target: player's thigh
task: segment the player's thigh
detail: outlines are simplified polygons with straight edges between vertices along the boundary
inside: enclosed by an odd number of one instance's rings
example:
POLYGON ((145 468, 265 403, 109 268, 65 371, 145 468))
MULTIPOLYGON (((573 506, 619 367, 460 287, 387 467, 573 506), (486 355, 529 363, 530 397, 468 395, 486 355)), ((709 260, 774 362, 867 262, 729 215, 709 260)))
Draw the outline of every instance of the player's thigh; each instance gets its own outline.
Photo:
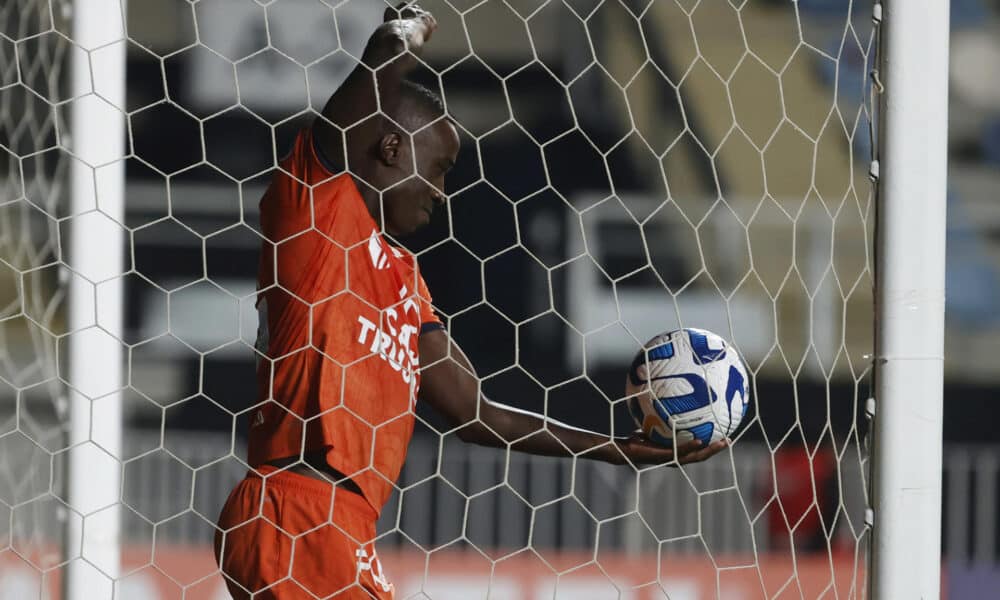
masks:
POLYGON ((216 559, 231 595, 237 600, 249 599, 260 600, 290 600, 309 597, 289 584, 292 538, 278 526, 281 495, 278 490, 265 488, 260 479, 248 478, 239 484, 230 495, 219 517, 215 543, 216 559))
POLYGON ((386 579, 372 543, 349 534, 350 529, 337 525, 326 525, 296 538, 292 548, 292 578, 296 584, 309 593, 318 597, 340 600, 388 600, 393 598, 393 588, 386 579))

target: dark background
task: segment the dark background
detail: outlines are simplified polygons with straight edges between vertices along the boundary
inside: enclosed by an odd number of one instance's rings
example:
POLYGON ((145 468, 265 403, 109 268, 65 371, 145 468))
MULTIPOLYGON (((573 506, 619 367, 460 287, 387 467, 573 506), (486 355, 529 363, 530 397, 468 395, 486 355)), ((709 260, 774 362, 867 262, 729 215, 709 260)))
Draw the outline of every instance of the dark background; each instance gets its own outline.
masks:
MULTIPOLYGON (((523 224, 548 211, 561 230, 565 206, 549 189, 515 206, 487 186, 479 185, 451 199, 455 239, 449 239, 447 211, 436 212, 432 225, 402 243, 421 254, 421 266, 437 306, 445 317, 480 303, 484 274, 488 304, 516 321, 530 317, 531 295, 548 293, 524 284, 524 273, 541 267, 524 252, 535 250, 524 237, 522 244, 487 261, 481 273, 479 261, 517 243, 514 210, 523 224)), ((132 148, 154 167, 168 171, 201 161, 203 135, 206 158, 234 177, 246 177, 267 168, 288 147, 297 130, 311 122, 309 115, 278 125, 272 147, 270 128, 237 108, 210 119, 201 128, 179 109, 163 105, 132 117, 132 148)), ((795 423, 795 403, 799 405, 802 435, 814 445, 829 420, 839 442, 854 423, 866 427, 858 407, 827 407, 827 399, 863 401, 868 395, 866 380, 855 390, 854 382, 838 380, 829 383, 802 378, 797 381, 755 379, 755 407, 760 423, 745 434, 750 439, 780 439, 795 423)), ((481 163, 488 172, 489 181, 511 198, 523 198, 546 186, 538 145, 514 127, 481 139, 478 148, 467 135, 456 166, 448 181, 449 190, 462 189, 477 179, 481 163)), ((609 430, 609 404, 600 391, 615 399, 622 393, 624 366, 587 373, 592 383, 578 380, 551 390, 548 411, 553 418, 601 431, 609 430)), ((491 373, 514 363, 515 328, 489 307, 482 304, 450 321, 451 331, 481 373, 491 373)), ((949 380, 945 390, 945 440, 960 443, 997 441, 997 433, 990 420, 996 387, 949 380)), ((552 187, 568 199, 583 191, 606 191, 610 188, 598 155, 582 140, 571 135, 546 148, 545 157, 552 187)), ((192 386, 202 376, 205 394, 234 411, 247 407, 255 397, 253 366, 250 362, 208 359, 191 361, 186 370, 192 386)), ((514 86, 543 108, 522 116, 521 124, 540 140, 565 130, 571 118, 565 94, 541 69, 524 71, 514 86)), ((135 266, 151 279, 198 275, 202 269, 202 240, 182 232, 190 243, 172 241, 168 248, 144 241, 148 228, 135 234, 135 266)), ((554 385, 576 376, 564 367, 565 335, 533 336, 531 324, 521 326, 520 366, 545 385, 554 385)), ((129 60, 129 103, 138 106, 166 90, 182 90, 183 63, 139 58, 129 60)), ((228 246, 225 235, 206 241, 204 254, 209 276, 256 279, 257 252, 228 246)), ((485 392, 498 401, 541 412, 545 394, 526 374, 514 370, 486 379, 485 392)), ((229 429, 229 418, 201 403, 189 402, 168 417, 177 425, 198 429, 229 429)), ((466 68, 451 71, 444 92, 480 89, 496 80, 471 61, 466 68)), ((625 156, 611 164, 616 190, 641 192, 645 189, 625 156)), ((146 166, 130 160, 127 175, 130 181, 162 180, 162 176, 146 166)), ((196 231, 211 231, 225 224, 202 216, 174 215, 196 231)), ((614 139, 617 132, 605 131, 606 121, 596 119, 580 124, 597 141, 614 139)), ((185 182, 213 182, 219 173, 200 168, 184 176, 185 182)), ((128 326, 138 327, 143 305, 129 301, 128 326)), ((614 408, 617 432, 632 426, 621 406, 614 408)), ((552 280, 554 297, 564 297, 564 279, 556 270, 552 280)), ((136 424, 159 428, 159 417, 142 415, 136 424)), ((683 281, 690 275, 663 269, 664 279, 683 281)), ((434 79, 417 73, 416 79, 440 90, 434 79)), ((707 188, 716 186, 707 167, 702 174, 707 188)), ((153 215, 129 214, 135 224, 153 215)), ((566 256, 546 256, 553 265, 566 256)), ((556 229, 550 235, 560 240, 564 232, 556 229)))

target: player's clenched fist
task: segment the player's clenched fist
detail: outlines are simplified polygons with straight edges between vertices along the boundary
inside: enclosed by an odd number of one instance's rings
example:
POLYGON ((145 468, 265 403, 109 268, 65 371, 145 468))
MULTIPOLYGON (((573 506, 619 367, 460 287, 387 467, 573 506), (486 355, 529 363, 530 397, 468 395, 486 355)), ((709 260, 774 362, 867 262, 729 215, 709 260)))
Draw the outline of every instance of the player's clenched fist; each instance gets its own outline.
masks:
POLYGON ((403 2, 396 6, 387 8, 383 17, 384 22, 389 23, 399 20, 402 21, 415 21, 426 25, 430 31, 426 37, 430 38, 430 35, 437 26, 436 21, 431 13, 423 9, 415 3, 409 3, 403 2))
POLYGON ((363 61, 370 66, 375 66, 397 57, 407 52, 419 57, 425 43, 430 39, 437 27, 437 22, 431 13, 421 8, 415 3, 402 3, 395 7, 387 8, 384 14, 384 23, 377 28, 371 37, 365 50, 363 61))

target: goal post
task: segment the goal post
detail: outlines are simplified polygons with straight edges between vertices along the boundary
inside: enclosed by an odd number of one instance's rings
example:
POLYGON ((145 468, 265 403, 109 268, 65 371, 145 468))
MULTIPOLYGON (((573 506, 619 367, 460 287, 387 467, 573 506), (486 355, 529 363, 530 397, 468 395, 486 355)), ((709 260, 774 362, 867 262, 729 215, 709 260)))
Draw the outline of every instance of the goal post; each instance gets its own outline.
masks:
POLYGON ((124 199, 125 173, 125 2, 121 0, 77 0, 72 6, 73 42, 83 51, 73 54, 71 90, 75 98, 70 115, 70 136, 62 144, 75 159, 70 169, 71 223, 66 266, 75 272, 68 289, 68 387, 69 415, 66 489, 67 493, 66 571, 63 599, 114 598, 121 567, 122 410, 121 393, 125 355, 122 344, 123 286, 121 275, 125 270, 124 199))
POLYGON ((947 2, 898 0, 885 2, 882 45, 884 88, 881 107, 881 198, 876 249, 876 363, 873 494, 872 595, 875 600, 897 598, 936 598, 940 595, 943 372, 948 97, 949 6, 947 2))

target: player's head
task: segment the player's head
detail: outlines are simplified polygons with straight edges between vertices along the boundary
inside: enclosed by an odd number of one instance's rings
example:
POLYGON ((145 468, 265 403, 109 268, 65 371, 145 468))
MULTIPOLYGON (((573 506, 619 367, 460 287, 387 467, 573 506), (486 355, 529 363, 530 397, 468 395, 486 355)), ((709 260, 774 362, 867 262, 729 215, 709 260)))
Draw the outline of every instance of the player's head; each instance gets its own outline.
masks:
POLYGON ((405 235, 428 223, 432 211, 445 202, 444 178, 455 162, 461 144, 453 122, 446 117, 442 101, 434 92, 418 84, 403 80, 399 95, 388 109, 388 119, 384 119, 375 150, 376 156, 375 174, 376 187, 383 190, 381 206, 383 228, 392 235, 405 235))

